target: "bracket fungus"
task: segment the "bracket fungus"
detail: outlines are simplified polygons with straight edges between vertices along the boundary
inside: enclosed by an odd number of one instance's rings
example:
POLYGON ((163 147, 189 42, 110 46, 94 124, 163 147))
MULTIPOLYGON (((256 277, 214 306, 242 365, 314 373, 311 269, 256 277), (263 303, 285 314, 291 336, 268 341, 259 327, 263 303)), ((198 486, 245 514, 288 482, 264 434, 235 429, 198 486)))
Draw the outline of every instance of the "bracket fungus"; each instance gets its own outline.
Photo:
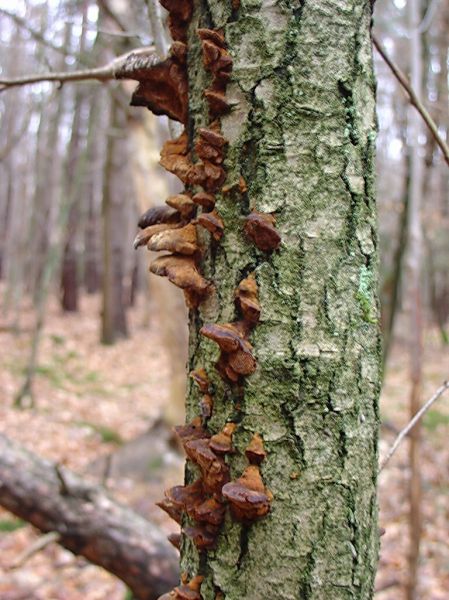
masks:
POLYGON ((176 223, 180 221, 181 217, 178 211, 169 206, 163 205, 159 205, 150 208, 140 216, 138 223, 138 228, 143 229, 152 225, 164 223, 176 223))
POLYGON ((232 437, 235 430, 237 426, 234 422, 229 422, 224 426, 223 430, 219 432, 211 437, 209 443, 209 447, 217 454, 225 454, 233 452, 232 441, 232 437))
POLYGON ((223 485, 229 481, 229 468, 221 457, 216 455, 209 446, 209 440, 205 439, 197 439, 186 442, 184 446, 187 455, 190 460, 198 466, 201 472, 204 487, 207 492, 211 494, 216 494, 220 496, 223 485))
POLYGON ((281 238, 278 232, 275 228, 275 218, 273 215, 253 210, 246 219, 245 227, 245 231, 248 236, 260 250, 270 252, 278 248, 281 242, 281 238))
POLYGON ((208 230, 212 235, 214 239, 218 241, 222 238, 224 230, 224 225, 223 220, 217 211, 215 209, 210 212, 201 213, 197 219, 198 224, 208 230))
POLYGON ((245 454, 250 464, 260 465, 262 461, 266 458, 266 453, 264 449, 262 437, 257 433, 255 433, 245 451, 245 454))
POLYGON ((191 371, 190 376, 194 381, 197 385, 202 393, 206 394, 209 390, 209 385, 210 383, 205 370, 203 367, 191 371))
POLYGON ((188 147, 188 140, 187 133, 183 132, 179 137, 173 140, 169 140, 165 142, 161 150, 160 161, 161 166, 170 172, 174 174, 184 183, 188 182, 189 175, 192 168, 192 164, 190 159, 188 147))
POLYGON ((215 342, 220 348, 222 352, 219 360, 216 366, 222 375, 236 383, 241 376, 252 374, 256 369, 257 364, 252 352, 252 346, 245 337, 248 332, 248 328, 245 322, 240 322, 225 324, 211 324, 205 325, 201 328, 200 333, 215 342))
POLYGON ((187 120, 188 108, 188 84, 184 54, 178 45, 168 58, 161 62, 150 64, 148 57, 140 57, 136 55, 131 55, 126 64, 126 69, 117 73, 116 78, 126 77, 136 79, 139 83, 131 98, 131 106, 145 106, 156 115, 166 115, 170 118, 185 124, 187 120))
POLYGON ((258 297, 258 290, 254 272, 241 281, 237 288, 235 295, 236 303, 242 314, 245 321, 254 326, 259 321, 261 309, 258 297))
POLYGON ((180 227, 180 223, 157 223, 153 225, 150 225, 139 232, 136 236, 133 243, 134 248, 136 249, 141 246, 148 244, 152 238, 154 236, 163 232, 172 230, 180 227))
POLYGON ((213 209, 215 205, 215 196, 209 193, 205 192, 198 192, 192 197, 192 201, 196 204, 202 206, 204 210, 209 211, 213 209))
POLYGON ((210 284, 202 277, 198 270, 195 262, 193 258, 189 256, 184 256, 177 254, 170 254, 157 258, 150 266, 150 271, 155 274, 161 276, 166 276, 173 284, 189 293, 188 302, 191 307, 195 307, 197 303, 206 295, 210 284))
POLYGON ((188 24, 191 19, 193 10, 193 0, 160 0, 160 4, 169 12, 168 21, 169 29, 173 40, 178 40, 183 42, 187 42, 187 30, 188 24))
POLYGON ((186 577, 181 577, 181 585, 175 588, 171 591, 159 597, 157 600, 203 600, 200 591, 201 585, 204 577, 200 576, 195 576, 189 583, 186 577))
POLYGON ((198 131, 199 135, 195 147, 196 154, 202 159, 207 160, 217 165, 221 164, 223 161, 224 148, 227 143, 227 141, 222 134, 211 128, 200 128, 198 131))
POLYGON ((181 214, 183 218, 190 219, 193 215, 196 206, 189 194, 182 193, 184 194, 178 194, 169 197, 166 201, 166 203, 168 206, 173 208, 181 214))
POLYGON ((249 465, 245 470, 240 478, 235 481, 225 484, 222 490, 222 494, 230 504, 231 509, 231 513, 236 520, 244 522, 251 522, 263 517, 269 512, 272 495, 265 487, 261 477, 258 465, 249 465))
POLYGON ((204 67, 212 73, 214 77, 213 83, 215 89, 222 87, 228 82, 232 68, 233 63, 232 58, 226 48, 226 43, 223 34, 216 30, 206 29, 198 29, 197 33, 201 39, 204 67))
POLYGON ((193 255, 198 249, 196 230, 195 224, 189 223, 183 227, 174 229, 166 229, 152 236, 148 243, 148 249, 154 251, 168 251, 179 254, 186 255, 193 255))

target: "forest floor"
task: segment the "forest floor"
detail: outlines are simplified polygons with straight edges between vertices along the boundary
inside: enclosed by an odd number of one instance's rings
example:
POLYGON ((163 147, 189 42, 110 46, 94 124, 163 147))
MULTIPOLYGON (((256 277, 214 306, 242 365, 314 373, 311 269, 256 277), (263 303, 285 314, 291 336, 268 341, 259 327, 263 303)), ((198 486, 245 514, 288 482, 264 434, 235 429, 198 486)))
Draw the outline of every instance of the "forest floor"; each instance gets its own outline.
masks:
MULTIPOLYGON (((175 529, 163 512, 154 505, 166 487, 182 481, 183 459, 174 450, 161 457, 150 429, 156 426, 168 401, 166 356, 161 341, 161 331, 155 318, 143 326, 149 309, 141 304, 130 312, 131 337, 112 346, 99 346, 99 307, 97 297, 84 297, 78 314, 63 315, 54 303, 49 308, 35 385, 36 407, 19 411, 11 406, 21 383, 28 352, 32 318, 31 310, 21 314, 21 333, 12 333, 0 322, 0 431, 39 455, 101 481, 104 477, 105 464, 109 464, 107 484, 113 496, 126 503, 170 533, 175 529), (100 459, 113 454, 113 464, 100 459)), ((0 509, 0 599, 8 600, 125 600, 125 586, 103 570, 53 544, 25 559, 25 555, 38 537, 38 533, 25 523, 0 509)), ((424 419, 422 460, 424 525, 420 574, 420 600, 447 600, 449 587, 449 557, 448 534, 449 512, 449 443, 449 394, 437 402, 424 419)), ((380 526, 386 530, 381 539, 381 555, 377 586, 384 589, 375 595, 380 600, 402 599, 406 572, 407 532, 407 446, 405 442, 380 476, 380 526)), ((392 351, 382 396, 381 456, 385 454, 397 433, 407 422, 407 402, 409 390, 407 353, 398 345, 392 351)), ((443 352, 436 337, 429 333, 425 353, 425 377, 423 397, 427 399, 449 374, 449 352, 443 352)))

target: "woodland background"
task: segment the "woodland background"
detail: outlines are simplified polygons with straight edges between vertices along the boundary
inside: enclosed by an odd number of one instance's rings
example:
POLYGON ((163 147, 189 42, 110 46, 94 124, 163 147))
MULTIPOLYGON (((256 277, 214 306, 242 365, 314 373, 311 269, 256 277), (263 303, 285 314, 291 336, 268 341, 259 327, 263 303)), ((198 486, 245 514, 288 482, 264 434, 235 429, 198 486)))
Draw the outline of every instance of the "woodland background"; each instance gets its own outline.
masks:
MULTIPOLYGON (((107 485, 115 496, 170 532, 174 528, 154 504, 166 486, 181 482, 183 459, 171 438, 170 425, 182 422, 187 331, 183 300, 164 282, 147 275, 147 256, 132 249, 138 215, 178 190, 176 181, 158 166, 158 150, 170 134, 167 120, 128 106, 132 84, 81 82, 58 84, 46 82, 0 90, 0 431, 33 451, 107 485)), ((422 125, 414 147, 411 125, 416 117, 405 92, 378 53, 374 51, 378 85, 378 197, 381 262, 381 293, 385 372, 382 396, 381 457, 409 418, 409 398, 412 379, 418 379, 424 401, 449 375, 449 168, 429 131, 422 125), (423 238, 417 249, 409 233, 410 182, 417 176, 411 156, 416 148, 421 168, 418 216, 423 238), (414 299, 409 286, 409 255, 420 256, 422 304, 416 321, 410 320, 414 299), (415 344, 422 320, 423 353, 415 344)), ((155 18, 153 1, 88 0, 0 1, 0 79, 47 71, 70 71, 103 65, 124 52, 154 43, 169 44, 155 18)), ((0 511, 0 595, 1 599, 120 600, 126 597, 125 586, 109 574, 53 544, 25 557, 39 535, 27 524, 0 511)), ((414 474, 422 483, 421 509, 423 522, 418 580, 419 598, 437 600, 447 598, 449 587, 448 523, 449 519, 449 396, 436 401, 421 423, 420 463, 414 474)), ((448 85, 449 0, 422 0, 418 56, 410 43, 406 0, 377 0, 374 33, 392 60, 407 74, 414 59, 421 67, 420 96, 445 141, 449 124, 448 85)), ((407 562, 409 521, 408 484, 411 474, 405 442, 380 475, 382 544, 376 599, 389 600, 400 598, 411 571, 407 562)))

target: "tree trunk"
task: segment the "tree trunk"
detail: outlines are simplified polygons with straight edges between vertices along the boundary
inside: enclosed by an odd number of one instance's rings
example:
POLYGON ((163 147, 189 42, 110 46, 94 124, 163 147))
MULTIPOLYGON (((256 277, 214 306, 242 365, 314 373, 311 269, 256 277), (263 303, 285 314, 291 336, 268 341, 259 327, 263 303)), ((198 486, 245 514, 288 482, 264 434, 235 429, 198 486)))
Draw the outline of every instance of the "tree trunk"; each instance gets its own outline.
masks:
MULTIPOLYGON (((421 407, 423 331, 422 298, 422 275, 421 270, 423 246, 422 237, 421 210, 424 170, 424 158, 419 144, 423 134, 422 121, 414 109, 410 106, 410 140, 411 150, 410 191, 408 224, 408 286, 410 330, 409 335, 410 369, 411 389, 409 405, 411 419, 421 407)), ((422 523, 421 509, 422 497, 422 490, 420 466, 421 442, 421 424, 419 421, 410 433, 409 457, 410 465, 409 498, 410 503, 409 524, 410 547, 409 551, 408 570, 407 600, 415 600, 418 596, 418 571, 422 523)), ((422 100, 423 75, 422 42, 419 27, 422 16, 420 0, 410 0, 408 8, 410 35, 411 83, 418 99, 422 100)))
POLYGON ((112 500, 102 488, 88 484, 66 469, 58 471, 56 465, 41 459, 0 435, 0 504, 17 516, 29 522, 43 532, 56 531, 60 536, 59 543, 72 552, 85 557, 94 564, 101 566, 124 581, 139 600, 154 600, 168 587, 176 582, 177 577, 176 554, 160 531, 139 515, 112 500))
MULTIPOLYGON (((247 463, 244 451, 253 433, 261 434, 268 455, 261 467, 263 479, 273 496, 270 514, 251 525, 242 525, 227 516, 214 551, 200 554, 189 538, 183 536, 181 572, 205 577, 200 591, 204 600, 267 600, 273 598, 309 600, 371 599, 378 552, 376 484, 380 347, 378 329, 376 222, 374 193, 375 107, 370 35, 371 2, 308 0, 288 2, 256 2, 226 3, 212 0, 194 3, 194 15, 189 29, 188 62, 190 103, 189 140, 197 140, 198 128, 210 124, 202 92, 212 80, 204 68, 197 28, 223 29, 233 64, 231 79, 225 96, 234 109, 221 119, 221 130, 228 142, 225 164, 229 193, 217 193, 216 207, 226 225, 221 242, 212 241, 203 257, 202 272, 216 289, 190 318, 190 369, 204 367, 214 387, 214 411, 207 427, 215 434, 228 420, 238 423, 233 440, 236 452, 229 457, 232 480, 240 476, 247 463), (262 313, 250 339, 257 361, 257 370, 240 385, 225 384, 214 368, 219 354, 214 343, 198 334, 202 324, 227 323, 237 320, 234 298, 235 288, 250 272, 255 272, 262 313), (283 243, 273 254, 257 250, 243 232, 244 219, 252 209, 273 214, 283 243), (239 193, 239 176, 247 182, 248 192, 239 193)), ((191 384, 186 410, 189 421, 198 414, 198 390, 191 384)), ((187 467, 187 483, 194 479, 193 467, 187 467)))
POLYGON ((126 200, 126 191, 124 170, 127 163, 127 146, 123 120, 120 113, 121 109, 113 99, 112 104, 110 126, 103 185, 103 202, 102 206, 103 228, 103 300, 101 341, 105 344, 111 344, 121 337, 127 337, 128 333, 125 306, 124 281, 124 241, 122 237, 124 210, 123 204, 126 200))

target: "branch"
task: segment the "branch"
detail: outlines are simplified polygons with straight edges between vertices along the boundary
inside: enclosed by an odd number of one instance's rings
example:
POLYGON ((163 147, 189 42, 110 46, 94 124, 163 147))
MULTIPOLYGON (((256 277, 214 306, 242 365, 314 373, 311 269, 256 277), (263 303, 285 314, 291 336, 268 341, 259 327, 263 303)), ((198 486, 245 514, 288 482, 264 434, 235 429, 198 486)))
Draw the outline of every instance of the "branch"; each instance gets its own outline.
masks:
POLYGON ((39 74, 33 74, 11 79, 0 79, 0 92, 10 88, 48 81, 55 81, 61 84, 68 81, 75 81, 96 80, 101 82, 116 79, 120 73, 120 79, 132 78, 132 60, 136 57, 142 57, 150 59, 148 67, 156 62, 156 54, 153 46, 136 49, 119 56, 104 66, 91 69, 77 70, 70 72, 50 72, 39 74))
POLYGON ((54 532, 52 538, 59 534, 58 542, 73 553, 84 556, 91 562, 104 568, 124 581, 139 600, 155 600, 168 589, 172 588, 177 582, 178 560, 175 552, 166 541, 160 530, 130 509, 119 504, 107 495, 103 487, 90 485, 66 468, 63 472, 63 477, 68 493, 61 493, 61 482, 56 473, 55 465, 34 455, 0 434, 0 505, 45 533, 54 532))
POLYGON ((12 564, 8 566, 8 569, 17 569, 23 566, 31 558, 36 554, 40 552, 47 547, 47 546, 60 541, 60 534, 53 531, 39 537, 27 548, 16 558, 12 564))
POLYGON ((433 395, 420 409, 406 426, 401 430, 387 454, 381 463, 379 469, 379 473, 381 472, 394 454, 403 440, 427 411, 428 411, 435 401, 439 399, 449 388, 449 380, 447 380, 439 387, 433 395))
POLYGON ((376 36, 373 33, 372 37, 374 45, 400 84, 408 94, 410 102, 416 109, 423 119, 432 135, 442 152, 445 162, 449 165, 449 147, 441 137, 436 124, 425 107, 418 98, 409 81, 405 75, 394 62, 390 59, 376 36))

